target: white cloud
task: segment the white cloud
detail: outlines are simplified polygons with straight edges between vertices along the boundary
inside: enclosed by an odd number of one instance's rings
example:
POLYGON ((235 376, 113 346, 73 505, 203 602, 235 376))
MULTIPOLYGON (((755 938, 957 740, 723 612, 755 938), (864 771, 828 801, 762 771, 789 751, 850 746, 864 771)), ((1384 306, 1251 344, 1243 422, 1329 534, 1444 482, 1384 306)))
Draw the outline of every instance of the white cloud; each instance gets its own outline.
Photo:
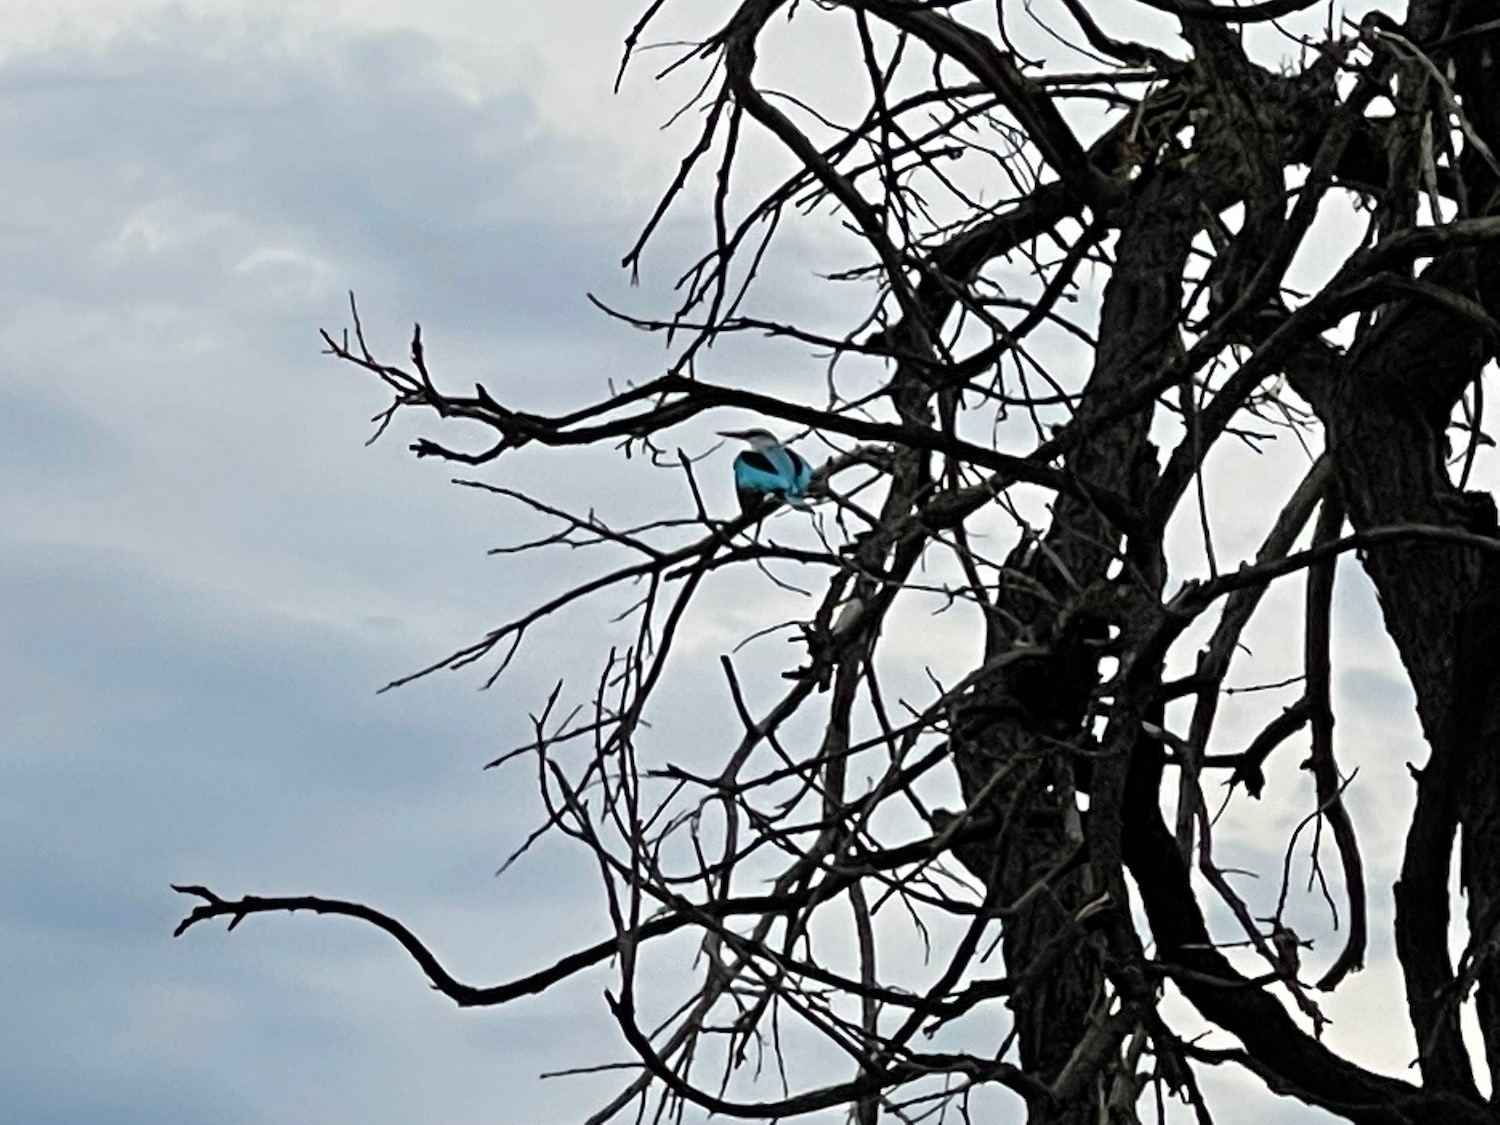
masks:
MULTIPOLYGON (((522 605, 560 566, 501 571, 482 554, 497 536, 495 502, 445 486, 448 471, 414 472, 397 436, 372 451, 362 446, 383 396, 370 380, 320 357, 316 328, 344 323, 346 287, 365 291, 372 339, 399 358, 411 316, 429 321, 436 369, 458 380, 482 356, 489 382, 515 379, 503 356, 525 354, 527 369, 506 393, 557 395, 581 378, 590 389, 640 344, 586 311, 583 290, 608 271, 628 233, 608 206, 581 207, 595 187, 583 170, 609 153, 548 134, 521 96, 459 96, 443 86, 442 47, 410 31, 369 33, 328 25, 300 42, 281 24, 176 11, 86 21, 13 28, 0 78, 0 174, 8 188, 0 345, 15 364, 0 385, 0 610, 7 777, 2 847, 24 861, 4 876, 9 1000, 1 1025, 7 1110, 21 1120, 316 1121, 335 1104, 363 1122, 404 1121, 435 1105, 449 1122, 492 1120, 497 1103, 546 1122, 590 1104, 576 1086, 536 1092, 537 1054, 463 1046, 477 1025, 434 996, 384 937, 301 918, 224 935, 221 926, 167 939, 185 908, 166 883, 207 879, 229 892, 286 889, 365 897, 405 913, 475 974, 530 971, 547 962, 573 914, 554 880, 524 865, 498 888, 491 873, 536 818, 527 793, 477 767, 522 737, 523 710, 551 685, 521 671, 490 697, 456 677, 377 698, 373 689, 522 605), (504 903, 499 916, 452 915, 452 902, 504 903), (369 1077, 400 1075, 402 1097, 369 1077), (539 346, 568 324, 567 347, 539 346), (310 957, 317 949, 343 951, 333 965, 310 957)), ((492 1015, 491 1026, 522 1027, 539 1053, 545 1021, 520 1010, 492 1015)), ((555 875, 568 867, 553 855, 534 862, 555 875)))

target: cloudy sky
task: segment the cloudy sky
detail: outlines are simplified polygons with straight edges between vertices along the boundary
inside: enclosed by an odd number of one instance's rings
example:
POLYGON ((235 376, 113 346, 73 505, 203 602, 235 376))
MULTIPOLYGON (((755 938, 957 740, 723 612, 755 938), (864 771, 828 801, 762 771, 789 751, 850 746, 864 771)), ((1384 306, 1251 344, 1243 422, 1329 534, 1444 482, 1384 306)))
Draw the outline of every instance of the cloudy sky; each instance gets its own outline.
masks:
MULTIPOLYGON (((167 884, 204 881, 224 893, 319 893, 366 901, 406 919, 463 978, 489 984, 537 968, 572 940, 593 902, 591 872, 567 850, 547 848, 499 880, 493 871, 537 816, 523 774, 483 774, 478 767, 526 737, 526 719, 602 616, 583 614, 537 637, 528 662, 486 694, 475 675, 441 676, 380 696, 377 687, 467 640, 583 564, 488 558, 486 549, 535 533, 536 523, 491 497, 447 485, 451 470, 406 455, 409 426, 366 448, 383 396, 372 380, 319 354, 318 328, 342 328, 354 289, 376 349, 400 361, 413 320, 422 320, 433 368, 456 387, 477 381, 531 409, 552 409, 661 369, 658 345, 593 312, 585 293, 659 313, 673 264, 704 235, 686 218, 663 232, 662 265, 634 290, 616 266, 683 148, 684 136, 657 131, 676 101, 642 78, 608 93, 634 4, 576 4, 564 30, 539 3, 144 2, 67 0, 48 6, 0 1, 0 288, 0 988, 0 1100, 15 1123, 421 1125, 574 1120, 614 1088, 608 1077, 539 1081, 540 1072, 607 1060, 619 1050, 598 999, 603 977, 501 1011, 457 1012, 381 936, 340 920, 268 918, 168 938, 186 905, 167 884)), ((1345 582, 1341 735, 1379 745, 1350 799, 1371 822, 1405 814, 1401 759, 1412 756, 1410 707, 1361 587, 1345 582)), ((490 477, 584 507, 605 486, 618 512, 646 512, 672 489, 641 463, 595 454, 542 463, 520 455, 490 477)), ((1330 1008, 1370 1063, 1400 1071, 1410 1045, 1369 1032, 1392 976, 1377 963, 1361 993, 1330 1008)), ((696 624, 695 644, 709 656, 730 646, 755 618, 725 602, 696 624)), ((714 375, 774 390, 761 353, 725 349, 714 375)), ((806 309, 828 299, 808 273, 787 269, 781 299, 806 309)), ((1376 934, 1385 928, 1390 854, 1373 851, 1376 934)))

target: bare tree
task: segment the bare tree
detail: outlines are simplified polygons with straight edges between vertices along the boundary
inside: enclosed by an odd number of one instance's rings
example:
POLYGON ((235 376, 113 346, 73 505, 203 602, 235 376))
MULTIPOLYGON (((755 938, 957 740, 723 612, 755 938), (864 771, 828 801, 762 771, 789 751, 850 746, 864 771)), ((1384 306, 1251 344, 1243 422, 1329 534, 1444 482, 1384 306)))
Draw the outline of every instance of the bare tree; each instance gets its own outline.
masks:
MULTIPOLYGON (((521 446, 621 446, 679 472, 693 510, 634 528, 478 481, 556 521, 557 533, 526 548, 589 547, 624 559, 425 670, 511 662, 528 631, 562 608, 611 590, 634 589, 635 643, 606 655, 590 701, 574 710, 560 685, 517 755, 534 763, 546 825, 592 852, 605 882, 611 935, 515 982, 479 988, 455 980, 404 925, 362 905, 321 898, 223 898, 202 887, 184 923, 302 909, 360 917, 397 938, 440 991, 461 1005, 500 1005, 591 969, 613 973, 607 1006, 634 1053, 635 1077, 591 1120, 697 1106, 730 1117, 785 1120, 834 1109, 861 1123, 967 1117, 989 1087, 1019 1094, 1031 1122, 1132 1122, 1150 1090, 1212 1119, 1197 1075, 1223 1065, 1256 1075, 1268 1089, 1356 1122, 1500 1123, 1500 1005, 1500 547, 1492 498, 1467 488, 1483 436, 1483 370, 1500 343, 1500 18, 1481 0, 1410 0, 1403 15, 1341 25, 1326 0, 924 3, 913 0, 739 0, 718 31, 680 49, 674 67, 702 67, 701 132, 625 264, 632 270, 663 217, 705 178, 713 244, 683 277, 676 310, 632 324, 670 335, 670 368, 560 416, 438 387, 416 332, 408 367, 377 358, 356 319, 327 349, 385 381, 397 412, 422 408, 490 428, 494 443, 473 452, 421 439, 415 454, 486 466, 521 446), (1368 937, 1366 880, 1333 737, 1329 614, 1337 559, 1361 561, 1412 687, 1426 744, 1395 897, 1394 931, 1418 1073, 1389 1078, 1328 1047, 1318 999, 1363 965, 1368 937), (801 664, 781 681, 745 686, 729 656, 721 665, 738 724, 705 773, 677 763, 648 733, 684 624, 727 569, 795 566, 827 575, 799 629, 801 664), (1285 913, 1288 873, 1269 917, 1238 892, 1211 848, 1218 793, 1240 802, 1304 757, 1316 794, 1287 850, 1309 846, 1338 926, 1315 960, 1285 913), (815 433, 831 450, 814 478, 815 515, 717 517, 672 430, 735 407, 815 433), (832 327, 754 313, 780 231, 830 220, 865 262, 837 278, 869 296, 864 320, 832 327), (1306 472, 1279 496, 1255 481, 1264 541, 1251 560, 1220 558, 1204 481, 1230 444, 1303 441, 1306 472), (1271 697, 1285 704, 1247 744, 1225 744, 1230 685, 1265 679, 1240 642, 1274 582, 1302 583, 1302 668, 1271 697), (714 381, 706 347, 735 334, 786 336, 830 357, 827 382, 796 401, 714 381), (758 79, 757 47, 775 33, 843 36, 854 57, 837 111, 758 79), (976 653, 968 673, 916 700, 887 689, 909 656, 896 612, 937 604, 946 645, 976 653), (698 953, 682 1002, 647 993, 639 967, 685 933, 698 953), (1287 16, 1321 34, 1287 32, 1280 72, 1254 60, 1245 40, 1287 16), (1342 209, 1365 224, 1348 253, 1310 242, 1315 216, 1342 209), (1179 37, 1152 45, 1109 33, 1149 8, 1175 17, 1179 37), (1031 19, 1058 39, 1051 63, 1023 57, 1006 22, 1031 19), (1449 875, 1456 841, 1467 902, 1466 944, 1451 956, 1449 875), (810 1074, 794 1055, 808 1042, 844 1069, 810 1074), (1314 291, 1293 292, 1287 271, 1324 260, 1314 291), (777 164, 788 174, 751 197, 740 188, 777 164), (1466 1006, 1478 1012, 1477 1042, 1460 1031, 1466 1006)), ((655 0, 626 41, 627 64, 663 7, 655 0)))

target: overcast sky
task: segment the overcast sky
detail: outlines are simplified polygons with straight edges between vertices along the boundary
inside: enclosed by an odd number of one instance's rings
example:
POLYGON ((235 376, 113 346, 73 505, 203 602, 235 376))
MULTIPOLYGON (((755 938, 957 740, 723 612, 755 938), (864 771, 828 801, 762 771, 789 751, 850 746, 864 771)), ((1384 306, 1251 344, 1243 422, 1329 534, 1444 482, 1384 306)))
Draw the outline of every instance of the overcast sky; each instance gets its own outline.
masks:
MULTIPOLYGON (((536 817, 523 774, 483 774, 478 767, 526 736, 526 713, 579 658, 577 638, 605 628, 593 612, 537 637, 531 659, 488 694, 474 674, 446 675, 379 696, 379 685, 455 647, 565 579, 571 561, 486 558, 486 549, 530 535, 537 525, 493 498, 447 485, 452 468, 409 458, 410 425, 366 448, 383 396, 371 379, 319 355, 318 328, 341 329, 353 288, 375 347, 400 362, 413 320, 422 320, 433 368, 454 387, 478 381, 530 409, 553 409, 661 370, 658 345, 594 312, 587 291, 654 313, 670 275, 649 270, 639 290, 616 268, 685 143, 655 130, 675 104, 642 80, 608 94, 633 4, 573 4, 564 29, 540 3, 145 3, 2 3, 0 21, 0 509, 0 1116, 20 1124, 437 1125, 574 1120, 615 1087, 609 1077, 538 1082, 538 1073, 618 1056, 596 977, 501 1011, 460 1012, 432 992, 389 940, 349 922, 296 916, 167 936, 188 905, 167 884, 204 881, 224 893, 316 893, 363 900, 406 919, 464 979, 490 984, 544 965, 586 925, 596 880, 576 855, 549 847, 499 880, 493 871, 536 817)), ((1341 588, 1341 738, 1374 747, 1350 799, 1369 823, 1405 815, 1404 759, 1418 756, 1406 693, 1361 584, 1341 588)), ((488 477, 584 506, 605 487, 623 512, 682 495, 638 461, 583 453, 553 462, 518 455, 488 477)), ((1410 1044, 1377 1028, 1392 979, 1387 953, 1330 1012, 1367 1062, 1402 1072, 1410 1044)), ((758 614, 722 600, 695 623, 693 645, 710 659, 752 628, 758 614)), ((763 352, 724 349, 714 376, 775 390, 763 352)), ((1370 851, 1376 936, 1387 932, 1390 849, 1370 851)), ((810 273, 787 269, 779 299, 807 308, 827 299, 810 273)), ((702 242, 705 228, 670 224, 663 254, 702 242)), ((1313 1119, 1281 1105, 1278 1120, 1313 1119)))

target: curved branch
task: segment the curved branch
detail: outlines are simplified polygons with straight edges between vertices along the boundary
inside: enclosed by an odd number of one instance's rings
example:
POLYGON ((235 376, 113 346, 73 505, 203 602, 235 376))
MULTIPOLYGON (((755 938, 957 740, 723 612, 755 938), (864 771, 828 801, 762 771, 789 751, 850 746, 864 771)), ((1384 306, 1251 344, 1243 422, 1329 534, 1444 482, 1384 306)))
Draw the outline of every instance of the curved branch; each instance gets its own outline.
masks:
MULTIPOLYGON (((860 854, 860 869, 828 873, 824 881, 799 893, 728 897, 698 905, 676 895, 669 907, 672 913, 649 919, 627 935, 603 940, 562 958, 547 968, 500 985, 476 986, 463 983, 449 973, 419 938, 399 920, 361 903, 318 896, 245 896, 236 900, 225 899, 202 885, 172 884, 173 891, 203 899, 172 931, 177 938, 197 924, 226 917, 231 931, 249 916, 261 914, 291 914, 300 911, 353 918, 385 931, 405 949, 436 989, 462 1007, 497 1006, 523 996, 537 994, 566 978, 618 955, 625 937, 635 944, 694 926, 711 926, 731 916, 787 913, 804 905, 810 898, 829 899, 867 871, 889 870, 913 864, 993 833, 995 825, 985 820, 977 820, 895 847, 860 854)), ((1007 983, 977 981, 970 997, 963 994, 953 1002, 970 1007, 976 998, 1005 994, 1007 983)), ((892 1003, 900 994, 881 989, 871 994, 892 1003)), ((846 980, 825 971, 827 984, 846 980)), ((905 1003, 916 1007, 919 998, 907 993, 905 1003)))
MULTIPOLYGON (((203 886, 172 884, 174 891, 204 899, 172 932, 176 938, 196 924, 227 916, 231 931, 248 916, 269 913, 294 913, 300 910, 352 918, 368 923, 390 935, 403 947, 428 978, 434 988, 461 1007, 499 1005, 522 996, 538 994, 567 977, 618 954, 618 943, 611 939, 565 957, 547 969, 499 986, 475 987, 454 979, 420 940, 398 920, 363 904, 314 896, 248 897, 227 901, 203 886)), ((664 934, 677 926, 659 925, 656 932, 664 934)))
POLYGON ((1135 2, 1154 9, 1188 19, 1226 23, 1251 23, 1268 21, 1311 8, 1322 0, 1267 0, 1242 6, 1217 5, 1209 0, 1135 0, 1135 2))
MULTIPOLYGON (((1316 985, 1325 992, 1336 987, 1349 973, 1363 967, 1367 941, 1367 901, 1363 866, 1353 824, 1342 796, 1343 785, 1334 756, 1330 642, 1331 612, 1336 563, 1332 556, 1314 563, 1309 570, 1306 603, 1305 665, 1311 728, 1311 768, 1315 779, 1319 814, 1327 817, 1340 856, 1348 901, 1350 928, 1339 956, 1316 985)), ((1344 507, 1334 492, 1325 497, 1313 541, 1316 548, 1335 540, 1344 523, 1344 507)))
POLYGON ((1163 759, 1160 744, 1148 739, 1138 744, 1127 790, 1124 839, 1127 864, 1141 891, 1141 900, 1162 958, 1192 971, 1173 976, 1183 994, 1205 1018, 1242 1040, 1247 1058, 1273 1088, 1314 1104, 1334 1104, 1354 1122, 1390 1122, 1390 1105, 1400 1103, 1406 1120, 1423 1125, 1495 1125, 1495 1117, 1482 1103, 1443 1092, 1433 1093, 1353 1064, 1298 1027, 1277 999, 1245 978, 1214 945, 1183 860, 1161 816, 1157 798, 1163 759))
POLYGON ((957 1054, 925 1054, 875 1070, 858 1079, 774 1101, 751 1103, 734 1102, 702 1091, 685 1080, 666 1064, 636 1023, 632 1007, 606 992, 607 1002, 626 1039, 652 1073, 679 1096, 712 1112, 730 1117, 777 1120, 853 1103, 864 1097, 921 1078, 939 1074, 961 1074, 979 1081, 997 1081, 1018 1092, 1031 1097, 1050 1097, 1049 1088, 1016 1067, 998 1061, 957 1054))

